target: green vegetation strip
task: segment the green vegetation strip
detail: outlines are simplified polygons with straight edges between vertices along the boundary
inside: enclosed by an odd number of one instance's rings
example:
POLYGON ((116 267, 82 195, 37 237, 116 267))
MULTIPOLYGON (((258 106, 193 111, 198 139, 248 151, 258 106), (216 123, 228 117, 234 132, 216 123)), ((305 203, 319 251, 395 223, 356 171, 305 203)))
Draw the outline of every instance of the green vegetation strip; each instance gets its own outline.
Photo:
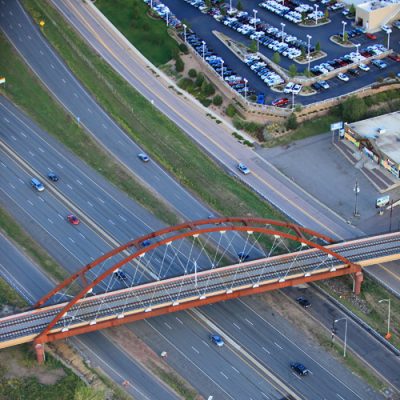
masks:
POLYGON ((72 118, 50 95, 22 61, 5 38, 0 33, 0 74, 7 77, 7 87, 2 92, 30 115, 35 121, 106 178, 165 222, 175 224, 177 219, 174 213, 148 189, 143 186, 137 181, 119 164, 106 153, 72 118))
POLYGON ((48 274, 58 281, 64 280, 67 275, 57 262, 44 251, 15 221, 5 210, 0 207, 0 227, 5 234, 21 246, 33 260, 39 264, 48 274))
POLYGON ((135 141, 145 148, 151 156, 176 176, 178 180, 192 190, 204 201, 224 215, 256 216, 274 218, 283 218, 276 211, 271 208, 252 191, 225 173, 211 160, 175 125, 155 108, 128 84, 83 42, 81 38, 68 26, 57 12, 44 0, 23 0, 24 4, 37 21, 43 18, 46 22, 44 33, 53 46, 57 49, 74 73, 87 87, 94 95, 101 105, 135 141))
POLYGON ((11 288, 8 283, 1 278, 0 279, 0 307, 7 305, 12 305, 16 307, 21 308, 25 307, 27 304, 22 297, 17 294, 16 291, 11 288))

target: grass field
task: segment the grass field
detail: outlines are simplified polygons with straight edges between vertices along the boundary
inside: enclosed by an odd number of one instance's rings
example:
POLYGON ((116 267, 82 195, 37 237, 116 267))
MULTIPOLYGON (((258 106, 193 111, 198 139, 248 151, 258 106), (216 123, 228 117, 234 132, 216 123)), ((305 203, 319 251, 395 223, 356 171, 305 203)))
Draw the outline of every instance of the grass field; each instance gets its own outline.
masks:
POLYGON ((46 23, 45 35, 61 55, 75 74, 87 87, 93 94, 101 105, 133 139, 146 149, 150 155, 174 175, 183 184, 204 201, 223 215, 260 216, 274 218, 283 218, 254 193, 236 180, 229 176, 197 147, 181 130, 162 114, 155 110, 153 106, 129 85, 104 62, 67 26, 59 15, 42 0, 24 0, 23 3, 37 20, 43 18, 56 23, 46 23))
POLYGON ((142 0, 98 0, 94 3, 102 12, 146 58, 148 58, 154 65, 159 66, 166 63, 173 58, 179 51, 177 42, 168 35, 166 23, 160 19, 148 16, 149 8, 142 0))

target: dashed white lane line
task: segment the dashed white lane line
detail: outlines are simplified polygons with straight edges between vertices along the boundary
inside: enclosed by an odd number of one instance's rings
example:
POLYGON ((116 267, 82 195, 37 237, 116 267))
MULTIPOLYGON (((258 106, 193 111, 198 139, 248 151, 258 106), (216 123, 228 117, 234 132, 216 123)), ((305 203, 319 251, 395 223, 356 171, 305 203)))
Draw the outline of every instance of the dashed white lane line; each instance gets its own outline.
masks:
POLYGON ((270 354, 270 351, 268 350, 264 347, 261 348, 268 354, 270 354))
POLYGON ((71 242, 74 243, 75 243, 74 239, 73 239, 70 237, 68 237, 71 242))
POLYGON ((20 134, 25 138, 27 138, 27 135, 23 132, 21 130, 20 134))
POLYGON ((65 185, 71 190, 73 189, 71 185, 69 184, 65 185))
POLYGON ((233 366, 231 366, 233 370, 239 374, 240 374, 239 370, 237 369, 233 366))
POLYGON ((168 329, 172 330, 172 327, 166 322, 164 322, 164 324, 168 329))
POLYGON ((42 50, 39 50, 39 52, 43 57, 44 53, 42 50))
POLYGON ((282 350, 284 348, 282 347, 278 344, 279 343, 274 342, 274 343, 278 348, 282 350))
POLYGON ((175 317, 178 322, 183 325, 184 324, 182 320, 178 317, 175 317))
POLYGON ((93 207, 93 204, 89 201, 87 201, 88 205, 92 207, 93 207))
POLYGON ((239 326, 235 323, 232 324, 239 330, 241 330, 240 326, 239 326))
POLYGON ((50 66, 52 69, 56 69, 55 68, 53 64, 50 64, 50 66))
POLYGON ((198 350, 193 346, 191 346, 194 352, 197 352, 195 353, 200 354, 199 350, 198 350))
POLYGON ((105 201, 99 197, 98 196, 98 200, 102 203, 105 204, 105 201))
POLYGON ((55 223, 49 218, 47 218, 48 222, 52 224, 55 223))
POLYGON ((76 179, 76 181, 79 185, 83 186, 83 184, 80 180, 76 179))
POLYGON ((202 340, 203 344, 208 347, 210 347, 208 343, 206 341, 202 340))
POLYGON ((14 189, 15 189, 15 187, 11 182, 10 184, 11 188, 14 189))
POLYGON ((122 221, 127 222, 127 219, 125 218, 121 215, 119 215, 119 217, 122 221))
POLYGON ((106 129, 107 129, 107 127, 103 122, 102 124, 103 128, 106 129))
POLYGON ((33 202, 32 202, 29 200, 26 201, 32 206, 34 206, 33 202))
POLYGON ((245 321, 249 323, 250 325, 254 326, 254 324, 246 318, 245 321))
POLYGON ((10 123, 10 119, 9 121, 6 117, 3 117, 3 118, 6 123, 10 123))
POLYGON ((337 395, 340 399, 345 400, 340 394, 336 393, 336 397, 337 395))
POLYGON ((63 78, 61 79, 64 84, 66 84, 66 80, 63 78))
POLYGON ((227 375, 226 375, 221 371, 220 370, 220 374, 228 380, 229 379, 227 375))
POLYGON ((86 238, 80 231, 79 234, 83 239, 87 239, 86 238))
POLYGON ((57 166, 62 169, 63 169, 63 166, 61 164, 57 163, 57 166))
POLYGON ((43 148, 39 147, 38 146, 38 150, 43 153, 45 153, 45 150, 43 148))
POLYGON ((110 219, 108 219, 108 221, 110 224, 115 226, 115 222, 110 219))

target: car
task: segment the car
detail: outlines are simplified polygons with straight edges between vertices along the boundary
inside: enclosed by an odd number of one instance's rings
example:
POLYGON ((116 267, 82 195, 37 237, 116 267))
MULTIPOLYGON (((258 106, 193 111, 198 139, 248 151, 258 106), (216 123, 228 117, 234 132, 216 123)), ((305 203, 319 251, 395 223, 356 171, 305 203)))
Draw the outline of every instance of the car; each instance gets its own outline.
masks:
POLYGON ((271 105, 274 106, 279 107, 283 107, 287 105, 289 103, 289 99, 287 98, 279 98, 273 101, 272 101, 271 105))
POLYGON ((354 76, 358 76, 359 75, 359 71, 357 69, 353 68, 351 70, 350 68, 347 72, 352 75, 354 76))
POLYGON ((259 93, 257 96, 257 101, 256 99, 257 104, 264 104, 265 96, 263 93, 259 93))
POLYGON ((295 84, 292 89, 292 93, 297 95, 298 94, 299 94, 302 89, 302 85, 300 84, 295 84))
POLYGON ((382 25, 381 28, 382 30, 388 34, 392 32, 392 30, 390 26, 386 25, 382 25))
POLYGON ((35 189, 40 192, 44 191, 45 187, 44 186, 40 180, 36 178, 32 178, 31 181, 31 186, 35 189))
POLYGON ((372 40, 376 40, 377 38, 377 36, 371 33, 367 33, 364 35, 368 38, 372 40))
POLYGON ((215 334, 211 334, 210 337, 211 342, 215 344, 215 345, 219 347, 223 347, 224 346, 224 342, 220 335, 215 334))
POLYGON ((394 61, 399 62, 400 62, 400 55, 395 53, 391 53, 388 57, 394 61))
POLYGON ((380 69, 383 69, 387 67, 387 64, 381 60, 373 60, 372 63, 374 65, 380 69))
POLYGON ((71 214, 70 213, 67 217, 68 222, 69 222, 73 225, 77 225, 81 222, 80 221, 75 215, 71 214))
POLYGON ((318 83, 322 88, 326 90, 330 88, 330 86, 326 81, 322 80, 321 80, 319 81, 318 82, 318 83))
POLYGON ((242 163, 238 163, 240 164, 237 164, 237 169, 245 175, 249 174, 250 172, 250 171, 246 165, 242 163))
POLYGON ((285 87, 283 91, 285 92, 283 93, 291 93, 293 88, 295 84, 293 82, 289 82, 285 87))
POLYGON ((393 22, 393 26, 397 28, 398 29, 400 29, 400 20, 393 22))
POLYGON ((118 271, 114 271, 114 274, 115 278, 119 280, 119 281, 123 281, 124 282, 128 281, 128 277, 126 273, 122 271, 116 270, 118 271))
POLYGON ((317 91, 318 92, 322 90, 323 89, 321 85, 317 82, 316 82, 311 85, 313 89, 317 91))
POLYGON ((339 79, 345 82, 348 82, 349 80, 349 79, 348 75, 347 75, 343 73, 340 73, 337 75, 338 79, 339 79))
POLYGON ((146 247, 150 246, 151 242, 149 239, 147 239, 142 242, 141 243, 141 247, 146 247))
POLYGON ((297 298, 296 299, 296 300, 299 304, 300 305, 304 307, 305 308, 307 308, 311 306, 311 303, 305 298, 301 296, 297 298))
POLYGON ((359 64, 359 69, 361 69, 363 71, 369 71, 370 69, 370 67, 368 65, 364 64, 359 64))
POLYGON ((48 179, 49 179, 54 182, 56 182, 60 179, 59 178, 54 172, 49 172, 47 175, 48 179))
POLYGON ((243 251, 242 251, 238 253, 238 257, 240 262, 242 262, 248 260, 250 256, 249 254, 243 251))
POLYGON ((292 362, 290 365, 291 369, 295 371, 297 373, 302 376, 308 375, 310 371, 302 364, 297 362, 292 362))

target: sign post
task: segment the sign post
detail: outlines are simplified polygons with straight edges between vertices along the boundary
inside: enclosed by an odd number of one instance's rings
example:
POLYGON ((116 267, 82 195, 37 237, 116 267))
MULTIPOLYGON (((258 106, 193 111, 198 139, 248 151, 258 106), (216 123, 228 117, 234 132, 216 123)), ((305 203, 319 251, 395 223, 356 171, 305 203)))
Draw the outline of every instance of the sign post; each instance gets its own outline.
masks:
MULTIPOLYGON (((335 132, 338 131, 340 132, 343 128, 343 122, 341 121, 339 122, 333 123, 330 125, 330 129, 332 133, 332 144, 334 144, 335 132)), ((343 134, 344 136, 344 133, 343 134)))

